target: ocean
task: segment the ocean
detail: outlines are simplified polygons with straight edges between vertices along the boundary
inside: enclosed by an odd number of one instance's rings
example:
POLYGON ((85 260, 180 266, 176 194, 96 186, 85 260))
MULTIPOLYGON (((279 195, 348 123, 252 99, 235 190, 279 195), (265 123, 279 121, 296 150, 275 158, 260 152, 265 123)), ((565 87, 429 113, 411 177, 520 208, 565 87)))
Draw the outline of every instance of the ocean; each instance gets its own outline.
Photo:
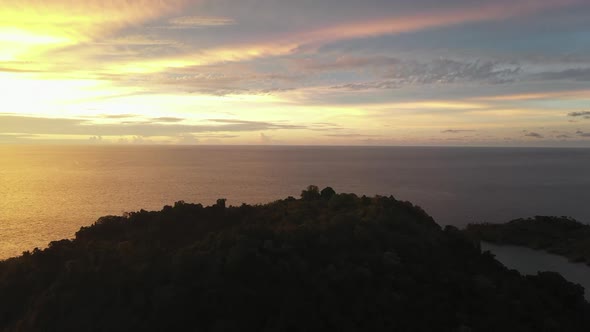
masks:
POLYGON ((568 281, 581 285, 585 290, 585 297, 590 302, 590 267, 583 263, 572 263, 567 258, 545 252, 524 247, 508 245, 499 245, 490 243, 482 242, 481 247, 483 251, 489 251, 494 254, 497 260, 510 269, 514 269, 524 275, 535 275, 539 272, 548 271, 558 272, 568 281))
POLYGON ((590 149, 496 148, 390 147, 180 146, 0 146, 0 259, 14 256, 37 247, 43 248, 51 241, 72 237, 80 227, 92 224, 98 217, 142 209, 158 210, 179 200, 211 204, 218 198, 227 198, 232 205, 265 203, 290 196, 298 197, 301 191, 310 184, 333 187, 336 191, 370 195, 391 195, 401 200, 408 200, 424 208, 441 225, 451 224, 461 227, 470 222, 505 222, 515 218, 539 215, 571 216, 583 222, 590 222, 590 149))

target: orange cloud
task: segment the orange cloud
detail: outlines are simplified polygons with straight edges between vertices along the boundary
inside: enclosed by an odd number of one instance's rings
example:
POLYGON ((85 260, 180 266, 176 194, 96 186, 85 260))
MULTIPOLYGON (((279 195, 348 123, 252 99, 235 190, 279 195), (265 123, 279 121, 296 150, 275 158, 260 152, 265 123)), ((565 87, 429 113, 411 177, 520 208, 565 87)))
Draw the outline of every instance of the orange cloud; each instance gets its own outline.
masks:
POLYGON ((437 11, 425 14, 380 19, 363 22, 357 22, 329 27, 308 32, 294 37, 304 43, 314 43, 331 42, 341 40, 417 31, 432 28, 468 23, 500 20, 532 14, 536 12, 573 5, 584 1, 581 0, 539 0, 535 1, 515 1, 509 4, 498 2, 492 2, 486 5, 462 10, 437 11))
POLYGON ((343 40, 401 33, 474 22, 494 21, 532 14, 540 11, 569 6, 582 2, 584 0, 538 0, 536 1, 515 1, 511 3, 494 2, 482 7, 475 7, 459 10, 440 11, 421 14, 347 23, 282 36, 271 40, 254 43, 231 45, 208 49, 193 53, 156 60, 139 61, 127 67, 131 72, 154 72, 171 68, 177 68, 204 65, 232 61, 245 61, 262 57, 287 55, 304 46, 317 45, 343 40))
POLYGON ((137 61, 116 63, 108 66, 109 70, 118 73, 151 73, 163 71, 172 68, 182 68, 198 66, 203 66, 226 62, 235 62, 246 61, 257 58, 279 56, 291 53, 299 45, 295 43, 283 43, 279 44, 269 43, 264 43, 260 44, 247 44, 207 49, 191 54, 157 59, 145 60, 137 59, 137 61))
MULTIPOLYGON (((535 1, 515 1, 511 3, 490 3, 484 7, 442 11, 341 24, 323 28, 295 33, 266 41, 227 45, 166 57, 147 59, 138 54, 110 61, 103 68, 106 72, 127 73, 150 73, 163 71, 170 68, 180 68, 206 65, 223 62, 235 62, 290 54, 303 46, 323 44, 342 40, 407 32, 471 22, 500 20, 578 3, 583 0, 539 0, 535 1)), ((32 61, 49 50, 83 43, 106 36, 121 28, 173 13, 187 3, 193 3, 198 0, 161 0, 91 1, 57 0, 41 1, 29 0, 5 0, 0 11, 0 61, 32 61)), ((74 49, 72 55, 61 55, 84 62, 86 57, 95 58, 109 46, 86 45, 83 49, 74 49)), ((184 23, 195 23, 196 17, 185 17, 174 19, 184 23)), ((29 66, 13 64, 14 68, 19 70, 29 66)))
POLYGON ((478 97, 472 98, 472 100, 487 101, 518 101, 535 100, 558 99, 583 99, 585 100, 590 99, 590 90, 586 89, 579 90, 550 91, 542 92, 525 93, 517 94, 509 94, 493 96, 482 97, 478 97))
POLYGON ((236 24, 235 20, 225 17, 214 17, 192 16, 185 16, 183 17, 179 17, 169 20, 169 24, 168 28, 175 29, 193 28, 198 27, 221 26, 232 25, 236 24))

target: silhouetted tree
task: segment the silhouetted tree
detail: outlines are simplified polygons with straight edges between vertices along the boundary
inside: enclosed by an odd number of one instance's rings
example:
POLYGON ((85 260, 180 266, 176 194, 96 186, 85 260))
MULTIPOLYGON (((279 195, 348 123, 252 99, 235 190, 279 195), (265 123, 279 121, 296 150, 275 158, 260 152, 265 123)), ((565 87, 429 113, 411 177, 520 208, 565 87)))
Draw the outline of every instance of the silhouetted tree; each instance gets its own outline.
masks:
POLYGON ((218 199, 217 198, 216 205, 216 206, 222 208, 226 208, 226 204, 227 200, 222 198, 218 199))
POLYGON ((330 187, 325 187, 321 192, 321 198, 325 200, 328 200, 332 198, 336 193, 334 189, 330 187))
POLYGON ((310 201, 319 199, 321 196, 320 191, 318 186, 313 185, 309 185, 306 190, 302 190, 301 197, 303 200, 310 201))

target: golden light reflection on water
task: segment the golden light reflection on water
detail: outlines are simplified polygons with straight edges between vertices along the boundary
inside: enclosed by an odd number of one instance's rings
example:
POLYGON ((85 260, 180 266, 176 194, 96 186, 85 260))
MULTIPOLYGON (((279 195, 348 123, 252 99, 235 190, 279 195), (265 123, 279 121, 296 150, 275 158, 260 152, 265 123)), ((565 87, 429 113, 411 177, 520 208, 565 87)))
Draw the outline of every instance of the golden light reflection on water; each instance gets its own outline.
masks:
MULTIPOLYGON (((100 216, 116 214, 142 209, 160 209, 164 205, 180 200, 213 203, 217 198, 228 197, 227 189, 243 180, 241 173, 230 165, 215 166, 215 159, 230 157, 222 152, 213 152, 201 157, 200 151, 185 154, 181 148, 167 147, 121 147, 107 146, 103 147, 73 146, 65 147, 43 146, 0 146, 0 259, 18 255, 25 250, 31 250, 36 247, 45 247, 50 241, 73 237, 80 226, 92 224, 100 216), (219 188, 225 188, 226 192, 221 192, 219 188)), ((272 192, 263 193, 247 186, 234 187, 231 197, 244 201, 264 202, 271 199, 272 192)), ((249 178, 261 184, 265 184, 264 174, 268 174, 262 165, 249 172, 249 178)))
POLYGON ((440 223, 461 226, 473 221, 505 222, 514 218, 538 215, 568 215, 583 221, 590 221, 590 212, 582 202, 590 201, 590 178, 586 175, 590 165, 590 151, 583 149, 423 148, 331 147, 148 146, 0 146, 0 260, 37 247, 45 247, 50 241, 73 237, 80 226, 92 224, 98 217, 143 209, 156 210, 180 200, 210 204, 219 198, 228 198, 228 204, 265 203, 289 196, 296 196, 309 184, 334 187, 337 191, 371 195, 390 195, 419 204, 440 223))

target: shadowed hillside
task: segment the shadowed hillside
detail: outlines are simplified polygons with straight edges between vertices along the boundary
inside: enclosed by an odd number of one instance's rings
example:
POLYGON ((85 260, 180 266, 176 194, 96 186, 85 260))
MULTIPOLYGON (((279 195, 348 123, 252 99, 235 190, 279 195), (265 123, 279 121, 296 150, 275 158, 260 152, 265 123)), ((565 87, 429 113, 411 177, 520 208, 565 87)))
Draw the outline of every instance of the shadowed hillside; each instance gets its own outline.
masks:
POLYGON ((226 207, 224 199, 209 207, 179 202, 158 212, 142 211, 119 217, 102 217, 93 226, 80 229, 75 239, 52 242, 47 249, 34 251, 0 263, 0 331, 590 331, 590 308, 583 296, 583 289, 566 281, 559 274, 547 273, 524 277, 505 268, 488 253, 482 254, 477 245, 452 226, 442 229, 420 208, 390 197, 358 197, 353 194, 337 194, 329 188, 323 190, 310 186, 298 199, 290 198, 259 206, 226 207))
POLYGON ((538 216, 534 218, 513 220, 505 224, 471 224, 467 226, 466 231, 471 237, 485 241, 500 244, 505 244, 525 246, 534 249, 542 250, 569 258, 572 262, 583 262, 590 265, 590 226, 566 217, 544 217, 538 216))

